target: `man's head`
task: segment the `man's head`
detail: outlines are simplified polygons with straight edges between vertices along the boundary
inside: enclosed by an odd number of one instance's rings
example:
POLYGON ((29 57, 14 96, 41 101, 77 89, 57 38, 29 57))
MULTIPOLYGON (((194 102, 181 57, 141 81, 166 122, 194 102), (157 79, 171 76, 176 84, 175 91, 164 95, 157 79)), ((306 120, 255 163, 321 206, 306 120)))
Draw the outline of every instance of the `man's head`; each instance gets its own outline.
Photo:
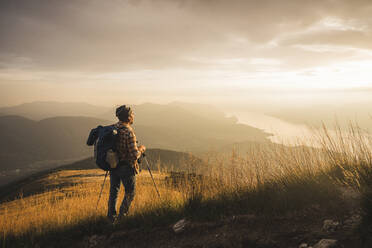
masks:
POLYGON ((127 105, 122 105, 116 109, 116 115, 120 121, 131 124, 133 124, 134 118, 134 114, 130 107, 125 106, 127 105))

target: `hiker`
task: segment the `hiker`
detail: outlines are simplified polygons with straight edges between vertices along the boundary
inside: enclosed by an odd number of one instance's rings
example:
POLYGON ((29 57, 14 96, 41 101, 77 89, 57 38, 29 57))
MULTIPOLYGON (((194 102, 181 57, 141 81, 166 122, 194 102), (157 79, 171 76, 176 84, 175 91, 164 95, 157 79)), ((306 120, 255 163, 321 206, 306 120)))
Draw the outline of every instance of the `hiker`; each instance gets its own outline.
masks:
POLYGON ((116 147, 119 160, 118 166, 110 172, 110 193, 108 203, 108 219, 113 222, 117 219, 119 219, 128 214, 131 203, 135 195, 135 190, 136 176, 139 172, 139 166, 137 161, 146 150, 145 145, 137 146, 136 136, 132 127, 131 126, 134 121, 134 114, 130 107, 122 106, 116 108, 116 115, 119 120, 119 123, 114 124, 118 130, 118 138, 116 142, 116 147), (120 207, 119 214, 117 217, 116 205, 118 194, 120 187, 120 182, 122 182, 125 190, 125 195, 120 207))

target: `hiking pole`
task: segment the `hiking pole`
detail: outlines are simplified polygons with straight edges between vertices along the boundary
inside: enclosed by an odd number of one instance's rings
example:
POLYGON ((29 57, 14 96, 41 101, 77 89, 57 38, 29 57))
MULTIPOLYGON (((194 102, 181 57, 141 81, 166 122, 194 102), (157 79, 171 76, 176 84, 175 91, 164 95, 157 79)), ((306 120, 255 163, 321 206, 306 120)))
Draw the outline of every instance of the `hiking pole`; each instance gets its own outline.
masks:
POLYGON ((145 154, 143 154, 144 160, 146 161, 147 167, 153 182, 157 193, 159 197, 159 199, 161 199, 160 194, 158 190, 154 179, 152 173, 148 162, 145 154))
POLYGON ((103 191, 104 186, 108 173, 108 172, 107 170, 104 178, 104 182, 103 182, 99 196, 96 207, 96 211, 98 209, 98 205, 103 191))

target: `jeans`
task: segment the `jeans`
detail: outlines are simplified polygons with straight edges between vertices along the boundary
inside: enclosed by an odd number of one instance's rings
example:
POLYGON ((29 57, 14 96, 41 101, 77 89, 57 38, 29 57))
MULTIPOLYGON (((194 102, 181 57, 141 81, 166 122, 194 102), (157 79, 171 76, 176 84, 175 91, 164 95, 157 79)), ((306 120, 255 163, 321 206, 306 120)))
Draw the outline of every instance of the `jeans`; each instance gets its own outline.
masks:
POLYGON ((116 216, 117 212, 116 211, 116 205, 117 201, 118 193, 120 189, 120 182, 122 182, 125 190, 125 195, 120 207, 119 213, 119 217, 125 215, 129 210, 132 201, 133 201, 135 194, 135 185, 136 181, 135 174, 135 170, 128 164, 120 162, 118 167, 110 172, 110 192, 108 204, 108 217, 110 218, 116 216))

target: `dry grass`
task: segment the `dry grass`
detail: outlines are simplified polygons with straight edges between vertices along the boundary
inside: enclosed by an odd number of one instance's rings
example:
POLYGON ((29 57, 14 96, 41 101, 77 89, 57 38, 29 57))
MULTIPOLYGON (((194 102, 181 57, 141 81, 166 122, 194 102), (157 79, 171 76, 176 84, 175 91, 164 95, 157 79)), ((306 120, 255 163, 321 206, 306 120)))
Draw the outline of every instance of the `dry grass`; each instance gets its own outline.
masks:
MULTIPOLYGON (((76 171, 70 170, 66 171, 55 172, 37 183, 51 184, 58 185, 66 185, 43 193, 27 197, 20 196, 19 199, 0 205, 0 224, 1 236, 6 237, 7 235, 18 236, 22 236, 26 235, 37 236, 51 230, 56 230, 75 225, 79 225, 83 221, 87 219, 94 220, 106 215, 108 194, 109 194, 109 183, 107 180, 104 189, 97 211, 96 206, 101 185, 103 181, 104 175, 101 170, 96 170, 76 171)), ((165 202, 172 202, 173 205, 182 204, 182 198, 181 193, 168 187, 164 187, 163 179, 163 175, 155 174, 155 178, 158 184, 160 193, 162 196, 161 202, 154 189, 151 179, 148 173, 144 172, 138 177, 137 188, 137 195, 133 203, 131 211, 131 215, 139 215, 144 212, 159 206, 165 202)), ((123 197, 123 190, 120 191, 119 202, 123 197)))
MULTIPOLYGON (((230 214, 250 211, 268 213, 273 212, 288 211, 313 204, 326 204, 339 196, 337 190, 340 185, 352 186, 364 192, 366 187, 371 187, 372 169, 371 136, 364 131, 352 126, 347 134, 339 132, 336 136, 330 135, 326 128, 315 136, 323 148, 315 149, 299 145, 291 148, 285 146, 270 144, 257 144, 242 155, 236 147, 228 157, 220 154, 209 153, 197 168, 191 159, 183 166, 188 169, 187 173, 203 174, 202 181, 186 177, 184 183, 179 186, 171 186, 165 182, 166 173, 154 174, 162 199, 158 198, 148 173, 142 171, 137 181, 137 193, 130 212, 131 219, 146 218, 161 218, 158 210, 163 210, 164 216, 174 210, 190 215, 205 216, 230 214)), ((96 211, 96 205, 104 174, 99 170, 75 171, 71 170, 53 173, 37 183, 56 187, 51 190, 27 197, 23 197, 0 205, 0 230, 3 241, 10 238, 21 238, 31 242, 36 237, 42 236, 49 232, 69 229, 70 227, 87 225, 85 221, 90 220, 89 224, 101 221, 106 214, 109 183, 105 185, 103 196, 96 211)), ((122 189, 119 202, 123 196, 122 189)))

